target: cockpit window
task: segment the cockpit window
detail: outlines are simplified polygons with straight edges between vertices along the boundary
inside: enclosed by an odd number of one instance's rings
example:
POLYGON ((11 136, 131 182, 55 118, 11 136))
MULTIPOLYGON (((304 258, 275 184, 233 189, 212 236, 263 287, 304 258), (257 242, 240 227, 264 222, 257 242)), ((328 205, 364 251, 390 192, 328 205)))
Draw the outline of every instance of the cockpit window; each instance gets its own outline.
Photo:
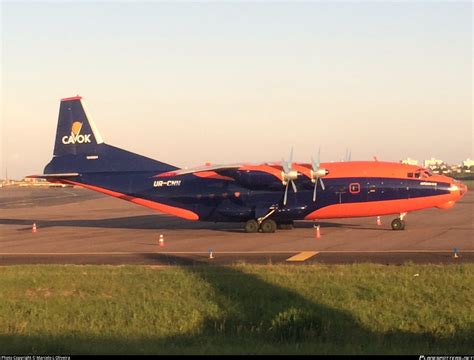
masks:
MULTIPOLYGON (((414 173, 414 177, 417 178, 427 178, 432 176, 434 174, 428 169, 419 169, 414 173)), ((411 177, 413 176, 410 176, 410 174, 409 172, 408 177, 411 177)))

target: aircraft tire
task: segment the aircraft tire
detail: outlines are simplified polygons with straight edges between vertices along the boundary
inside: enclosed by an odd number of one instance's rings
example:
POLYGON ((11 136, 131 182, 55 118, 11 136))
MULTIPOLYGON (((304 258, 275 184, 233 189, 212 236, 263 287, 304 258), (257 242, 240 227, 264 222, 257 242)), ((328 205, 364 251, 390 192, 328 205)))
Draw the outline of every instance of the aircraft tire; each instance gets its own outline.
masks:
POLYGON ((247 221, 244 228, 246 233, 254 233, 258 232, 259 227, 257 221, 255 220, 250 220, 248 221, 247 221))
POLYGON ((391 224, 392 230, 397 230, 395 231, 402 230, 405 228, 405 225, 404 221, 398 218, 397 218, 393 220, 391 224))
POLYGON ((260 227, 263 233, 273 233, 276 231, 277 225, 275 221, 270 219, 264 220, 260 227))

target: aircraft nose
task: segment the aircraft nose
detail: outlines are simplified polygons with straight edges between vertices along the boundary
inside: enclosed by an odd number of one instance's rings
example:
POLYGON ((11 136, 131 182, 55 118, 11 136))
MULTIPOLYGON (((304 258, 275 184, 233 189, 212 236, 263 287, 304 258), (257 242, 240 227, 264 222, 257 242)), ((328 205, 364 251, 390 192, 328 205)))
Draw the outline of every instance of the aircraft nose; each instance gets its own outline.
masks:
POLYGON ((450 185, 449 190, 453 195, 458 195, 459 197, 460 198, 465 195, 465 194, 467 191, 467 186, 459 181, 452 179, 452 181, 450 185))
POLYGON ((453 207, 455 203, 463 197, 467 191, 467 186, 463 184, 459 181, 451 178, 447 178, 449 179, 449 187, 448 189, 450 193, 449 199, 451 200, 436 206, 439 208, 442 209, 449 209, 453 207))

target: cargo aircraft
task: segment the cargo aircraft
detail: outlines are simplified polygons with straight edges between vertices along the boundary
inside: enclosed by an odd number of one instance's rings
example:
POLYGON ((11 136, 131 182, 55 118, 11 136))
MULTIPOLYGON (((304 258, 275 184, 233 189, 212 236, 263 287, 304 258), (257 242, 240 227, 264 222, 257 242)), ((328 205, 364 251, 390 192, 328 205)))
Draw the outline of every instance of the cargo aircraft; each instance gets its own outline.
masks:
POLYGON ((76 185, 188 220, 220 222, 242 222, 246 232, 273 233, 277 228, 291 229, 295 220, 314 220, 357 217, 370 217, 394 214, 398 216, 391 223, 392 230, 403 230, 405 226, 404 216, 410 212, 434 207, 444 209, 451 208, 467 191, 466 186, 450 177, 433 174, 430 170, 417 166, 378 161, 357 161, 325 163, 312 159, 310 163, 297 163, 292 161, 292 150, 288 160, 274 163, 251 164, 209 165, 187 169, 183 169, 106 144, 89 114, 81 96, 61 99, 53 158, 46 166, 42 175, 32 175, 33 178, 44 178, 51 182, 76 185))

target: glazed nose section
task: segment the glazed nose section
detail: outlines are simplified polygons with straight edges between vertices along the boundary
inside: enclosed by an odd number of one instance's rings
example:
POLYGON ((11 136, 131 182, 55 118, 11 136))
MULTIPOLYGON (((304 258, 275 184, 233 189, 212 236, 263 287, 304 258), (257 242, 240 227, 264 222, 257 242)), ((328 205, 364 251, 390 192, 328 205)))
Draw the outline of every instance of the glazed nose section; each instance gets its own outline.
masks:
POLYGON ((467 187, 463 184, 456 180, 452 179, 449 183, 450 185, 448 189, 450 193, 450 200, 441 204, 437 205, 438 208, 443 209, 448 209, 452 208, 457 201, 462 198, 462 197, 467 191, 467 187))
POLYGON ((455 200, 459 200, 462 196, 464 196, 467 191, 467 186, 456 180, 452 179, 452 181, 450 185, 449 190, 451 193, 455 198, 455 200))
POLYGON ((459 182, 458 185, 460 189, 460 195, 461 197, 465 195, 467 193, 468 189, 466 185, 459 182))

